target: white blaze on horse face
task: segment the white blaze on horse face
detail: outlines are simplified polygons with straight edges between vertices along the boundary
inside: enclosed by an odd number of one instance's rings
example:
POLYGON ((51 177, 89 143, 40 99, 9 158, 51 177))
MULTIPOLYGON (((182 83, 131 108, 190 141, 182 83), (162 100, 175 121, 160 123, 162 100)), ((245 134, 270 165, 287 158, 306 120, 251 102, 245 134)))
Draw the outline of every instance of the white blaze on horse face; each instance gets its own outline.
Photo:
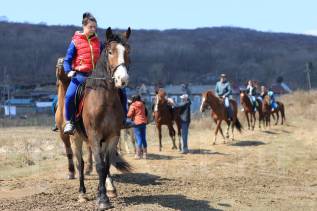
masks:
POLYGON ((124 60, 124 55, 125 49, 123 45, 122 44, 118 44, 117 46, 118 56, 118 63, 119 67, 116 70, 114 74, 115 85, 117 88, 121 88, 127 86, 129 78, 129 76, 127 72, 127 69, 125 65, 120 65, 125 63, 124 60))
POLYGON ((206 100, 204 96, 202 99, 201 107, 200 105, 200 111, 203 112, 204 111, 204 107, 203 109, 205 103, 205 99, 206 100))

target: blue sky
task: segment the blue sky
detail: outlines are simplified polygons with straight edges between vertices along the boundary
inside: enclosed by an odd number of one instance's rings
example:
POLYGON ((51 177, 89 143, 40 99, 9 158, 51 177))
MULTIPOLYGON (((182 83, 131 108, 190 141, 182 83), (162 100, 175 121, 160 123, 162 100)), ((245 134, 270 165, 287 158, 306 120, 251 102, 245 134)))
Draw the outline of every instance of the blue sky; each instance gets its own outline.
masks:
POLYGON ((44 22, 50 25, 81 25, 82 12, 89 11, 97 18, 99 27, 105 28, 109 26, 116 28, 126 28, 130 26, 134 29, 160 29, 160 30, 173 28, 186 29, 191 29, 201 27, 226 26, 233 26, 237 27, 250 28, 263 31, 317 34, 317 0, 212 0, 119 0, 88 0, 84 1, 80 0, 54 0, 50 1, 38 0, 9 0, 11 1, 0 0, 1 4, 0 11, 0 16, 7 16, 9 21, 18 22, 25 22, 35 23, 44 22))

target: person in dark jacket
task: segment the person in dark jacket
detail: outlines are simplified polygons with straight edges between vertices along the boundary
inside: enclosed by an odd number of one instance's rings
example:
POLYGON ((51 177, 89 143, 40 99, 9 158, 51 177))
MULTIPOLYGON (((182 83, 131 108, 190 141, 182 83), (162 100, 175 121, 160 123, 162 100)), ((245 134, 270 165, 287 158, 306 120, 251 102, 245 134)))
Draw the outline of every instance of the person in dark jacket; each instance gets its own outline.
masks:
POLYGON ((252 104, 254 110, 256 113, 256 108, 258 105, 257 106, 256 95, 257 95, 256 88, 254 85, 252 80, 250 80, 249 79, 247 88, 246 90, 252 104))
POLYGON ((188 147, 188 131, 191 119, 191 112, 190 105, 191 107, 191 102, 187 94, 184 94, 180 97, 183 101, 181 105, 175 107, 179 109, 181 122, 182 140, 181 152, 182 154, 186 154, 189 152, 188 147))

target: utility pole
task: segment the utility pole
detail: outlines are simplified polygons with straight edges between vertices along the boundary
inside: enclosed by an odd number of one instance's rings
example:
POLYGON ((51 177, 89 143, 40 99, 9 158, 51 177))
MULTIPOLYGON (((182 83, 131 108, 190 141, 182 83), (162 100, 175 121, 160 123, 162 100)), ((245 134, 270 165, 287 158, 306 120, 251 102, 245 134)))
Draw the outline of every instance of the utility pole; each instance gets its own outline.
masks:
POLYGON ((303 71, 306 73, 307 79, 308 90, 311 90, 311 81, 310 74, 312 70, 313 67, 312 62, 307 62, 305 66, 306 66, 305 70, 303 71))
POLYGON ((5 65, 4 70, 4 83, 6 84, 7 98, 8 102, 9 116, 10 120, 11 118, 11 106, 10 97, 11 99, 10 93, 11 95, 10 90, 10 82, 9 75, 7 73, 7 68, 5 65))

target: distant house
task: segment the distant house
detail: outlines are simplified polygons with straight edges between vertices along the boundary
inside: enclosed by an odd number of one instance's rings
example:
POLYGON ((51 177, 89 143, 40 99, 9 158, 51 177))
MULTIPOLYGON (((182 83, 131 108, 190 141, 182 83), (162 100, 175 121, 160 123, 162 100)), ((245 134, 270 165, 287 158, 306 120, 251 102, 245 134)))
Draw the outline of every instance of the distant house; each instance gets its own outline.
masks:
POLYGON ((5 101, 4 108, 5 116, 9 116, 10 115, 12 116, 23 115, 36 112, 34 104, 35 103, 31 100, 33 99, 10 99, 5 101))

